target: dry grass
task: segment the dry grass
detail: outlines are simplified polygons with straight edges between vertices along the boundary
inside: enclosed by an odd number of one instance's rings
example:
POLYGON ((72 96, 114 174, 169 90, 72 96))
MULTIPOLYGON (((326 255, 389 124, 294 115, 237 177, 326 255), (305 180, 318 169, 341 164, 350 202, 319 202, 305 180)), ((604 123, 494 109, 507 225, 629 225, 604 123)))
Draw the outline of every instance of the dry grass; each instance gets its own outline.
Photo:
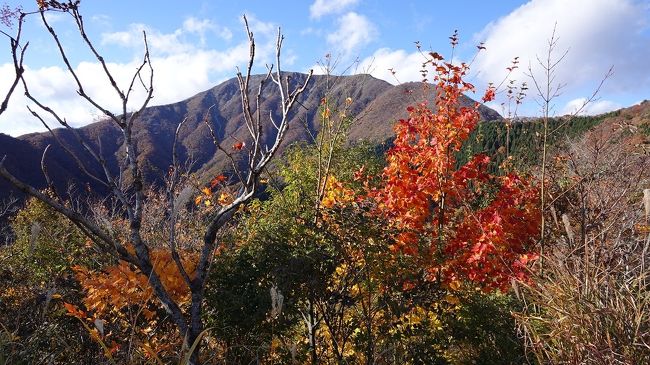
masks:
POLYGON ((649 256, 650 236, 646 219, 644 191, 648 186, 647 156, 624 151, 619 143, 612 143, 612 135, 605 137, 591 137, 575 143, 551 171, 553 189, 548 189, 552 206, 549 231, 549 247, 534 275, 533 284, 519 284, 520 297, 525 303, 525 310, 516 314, 532 356, 539 364, 650 364, 650 294, 647 287, 650 283, 649 256))
POLYGON ((567 248, 558 248, 546 258, 543 272, 537 275, 535 285, 526 285, 523 291, 528 310, 516 315, 522 325, 530 348, 540 363, 565 364, 650 364, 650 296, 648 289, 649 270, 646 264, 650 237, 644 240, 628 238, 618 240, 612 250, 591 255, 590 263, 586 264, 582 255, 577 255, 575 251, 567 252, 567 248))

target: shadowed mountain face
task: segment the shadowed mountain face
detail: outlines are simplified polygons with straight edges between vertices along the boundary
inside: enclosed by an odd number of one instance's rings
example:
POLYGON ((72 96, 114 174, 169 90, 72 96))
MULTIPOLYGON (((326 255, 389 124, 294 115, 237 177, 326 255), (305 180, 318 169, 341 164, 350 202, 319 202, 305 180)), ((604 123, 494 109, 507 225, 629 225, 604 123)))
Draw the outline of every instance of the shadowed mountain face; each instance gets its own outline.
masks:
MULTIPOLYGON (((133 136, 146 180, 152 183, 159 183, 171 164, 174 135, 179 123, 186 120, 179 132, 178 151, 181 161, 192 161, 193 170, 201 176, 228 171, 230 163, 222 153, 217 154, 205 120, 211 124, 219 141, 228 148, 238 141, 247 141, 247 132, 243 122, 241 99, 237 80, 233 78, 213 88, 178 103, 147 108, 136 123, 133 136)), ((346 98, 352 98, 350 115, 357 116, 349 131, 349 142, 364 140, 377 143, 386 141, 394 135, 393 126, 396 121, 407 116, 406 107, 433 97, 431 90, 426 90, 421 83, 409 83, 395 86, 367 75, 341 76, 315 75, 289 117, 290 126, 283 143, 284 148, 298 141, 310 141, 319 129, 318 111, 322 98, 327 97, 331 105, 343 106, 346 98)), ((0 134, 0 158, 6 154, 6 168, 22 180, 39 188, 45 187, 46 182, 41 168, 44 148, 51 146, 44 158, 44 165, 58 191, 64 192, 71 183, 77 189, 91 189, 102 193, 101 184, 81 172, 85 169, 99 177, 104 176, 99 165, 90 154, 84 151, 74 134, 68 130, 56 129, 55 138, 49 133, 34 133, 15 138, 0 134), (71 158, 68 151, 78 155, 78 160, 71 158)), ((123 135, 110 121, 102 121, 77 129, 78 134, 103 157, 114 174, 118 172, 124 156, 122 147, 123 135)), ((270 113, 276 121, 281 118, 278 108, 280 97, 273 85, 268 81, 262 90, 261 114, 265 119, 270 113)), ((481 105, 480 112, 483 120, 500 119, 499 113, 481 105)), ((290 89, 301 83, 308 76, 298 73, 284 73, 290 77, 290 89)), ((5 181, 0 179, 0 199, 16 191, 5 181)), ((256 91, 263 76, 252 76, 251 90, 256 91)), ((266 141, 274 139, 273 127, 264 130, 266 141)), ((468 106, 474 103, 469 97, 462 101, 468 106)))

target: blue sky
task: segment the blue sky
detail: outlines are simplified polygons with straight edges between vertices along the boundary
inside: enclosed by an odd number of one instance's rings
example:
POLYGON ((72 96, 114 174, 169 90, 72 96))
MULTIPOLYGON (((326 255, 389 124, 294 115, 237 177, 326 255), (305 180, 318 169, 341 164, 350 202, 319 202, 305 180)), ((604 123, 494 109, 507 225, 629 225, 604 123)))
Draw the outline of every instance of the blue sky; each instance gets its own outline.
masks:
MULTIPOLYGON (((125 82, 142 56, 142 30, 146 30, 153 58, 155 95, 154 105, 182 100, 234 76, 237 66, 243 67, 247 59, 247 47, 241 16, 246 14, 257 39, 260 65, 272 62, 274 39, 279 26, 285 36, 283 70, 304 72, 312 68, 319 72, 326 53, 338 62, 334 73, 370 73, 393 84, 420 79, 421 56, 413 43, 418 40, 424 48, 449 55, 448 36, 457 28, 462 39, 455 54, 457 60, 471 61, 479 42, 486 42, 487 50, 478 55, 472 66, 472 82, 481 88, 491 81, 500 82, 513 57, 520 56, 520 70, 510 76, 518 82, 531 82, 524 73, 531 65, 533 74, 541 78, 535 56, 545 56, 548 39, 557 23, 558 56, 569 50, 557 72, 556 81, 563 84, 562 93, 554 102, 554 113, 559 115, 571 112, 596 88, 611 65, 615 72, 605 83, 596 101, 586 107, 583 112, 593 114, 631 105, 650 97, 650 4, 647 0, 417 1, 361 0, 257 1, 119 1, 82 0, 81 6, 88 32, 120 81, 125 82), (388 69, 396 70, 395 78, 388 69)), ((27 77, 32 93, 63 113, 73 125, 80 126, 102 117, 77 97, 54 46, 37 16, 32 16, 26 25, 24 39, 30 42, 26 58, 27 77)), ((85 81, 87 90, 112 108, 118 104, 103 77, 99 77, 98 66, 79 40, 68 15, 52 13, 47 16, 68 49, 74 66, 85 81)), ((0 132, 15 136, 44 129, 26 110, 27 102, 18 90, 8 111, 0 116, 0 132)), ((0 92, 4 92, 13 72, 10 62, 8 41, 5 37, 0 45, 0 92)), ((524 115, 540 114, 532 89, 519 113, 524 115)), ((11 7, 20 6, 25 10, 35 10, 35 1, 0 0, 11 7)), ((498 102, 493 107, 503 113, 498 102)), ((13 31, 1 25, 6 32, 13 31)))

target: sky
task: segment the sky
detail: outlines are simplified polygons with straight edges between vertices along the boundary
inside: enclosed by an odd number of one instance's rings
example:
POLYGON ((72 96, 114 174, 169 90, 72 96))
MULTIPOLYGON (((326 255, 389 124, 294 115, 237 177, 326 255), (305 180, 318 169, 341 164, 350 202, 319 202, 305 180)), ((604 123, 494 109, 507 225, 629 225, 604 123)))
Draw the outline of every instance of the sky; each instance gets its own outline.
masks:
MULTIPOLYGON (((489 82, 501 84, 514 57, 519 57, 519 68, 508 76, 516 86, 526 81, 529 89, 518 114, 522 116, 540 115, 540 105, 530 74, 543 84, 546 80, 538 61, 547 59, 549 39, 555 34, 556 44, 551 59, 563 58, 555 70, 553 84, 561 86, 559 96, 553 99, 551 115, 570 114, 593 94, 612 66, 614 71, 604 82, 595 100, 584 108, 580 113, 595 114, 630 106, 650 97, 650 0, 569 0, 429 1, 390 0, 160 1, 81 0, 81 10, 89 37, 103 56, 122 89, 126 87, 143 54, 142 30, 146 31, 154 72, 154 98, 151 105, 161 105, 181 101, 235 76, 238 67, 244 69, 248 58, 248 46, 242 18, 246 14, 258 46, 256 72, 265 72, 264 64, 274 63, 274 47, 279 26, 284 37, 281 66, 286 71, 323 73, 328 62, 334 74, 368 73, 393 84, 419 80, 423 56, 415 46, 418 41, 424 51, 435 51, 452 58, 449 36, 457 29, 461 41, 453 52, 454 62, 471 62, 469 81, 477 86, 477 100, 489 82), (477 46, 482 41, 486 49, 476 54, 477 46)), ((38 16, 28 16, 22 41, 29 41, 25 58, 26 78, 32 94, 62 115, 73 127, 99 120, 103 116, 78 97, 71 77, 64 67, 57 49, 38 16)), ((69 14, 50 12, 46 18, 56 30, 87 92, 108 108, 117 111, 119 102, 93 56, 81 41, 69 14)), ((8 110, 0 116, 0 132, 14 136, 45 130, 42 124, 29 113, 21 86, 12 98, 8 110)), ((0 95, 4 95, 14 74, 8 38, 0 35, 0 95)), ((0 0, 11 8, 19 6, 25 11, 37 10, 36 1, 0 0)), ((491 107, 505 115, 505 94, 501 93, 491 107)), ((135 109, 143 94, 140 90, 129 107, 135 109)), ((0 24, 0 30, 11 35, 16 29, 0 24)))

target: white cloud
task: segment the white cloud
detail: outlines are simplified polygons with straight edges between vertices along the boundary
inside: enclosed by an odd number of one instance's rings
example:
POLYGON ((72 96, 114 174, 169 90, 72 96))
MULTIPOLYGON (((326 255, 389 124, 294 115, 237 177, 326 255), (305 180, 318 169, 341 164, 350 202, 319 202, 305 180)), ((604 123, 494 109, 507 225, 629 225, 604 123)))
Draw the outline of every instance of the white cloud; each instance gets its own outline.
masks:
POLYGON ((577 98, 570 101, 565 105, 561 112, 562 115, 570 114, 574 114, 578 111, 578 115, 595 115, 604 113, 622 108, 623 106, 615 102, 606 100, 598 100, 585 104, 588 99, 583 97, 584 98, 577 98))
POLYGON ((358 0, 316 0, 310 7, 310 17, 316 19, 329 14, 335 13, 339 13, 343 11, 347 8, 356 4, 360 1, 358 0))
MULTIPOLYGON (((491 102, 484 103, 484 105, 496 111, 500 114, 505 117, 512 117, 512 115, 508 115, 508 111, 505 104, 497 101, 489 101, 491 102)), ((510 113, 514 115, 514 112, 510 113)))
POLYGON ((49 11, 51 12, 45 12, 44 14, 47 21, 50 25, 53 25, 58 23, 67 22, 70 24, 73 24, 72 18, 68 14, 61 12, 62 13, 57 12, 53 12, 49 11))
POLYGON ((129 25, 128 30, 108 33, 103 33, 101 37, 101 45, 114 45, 141 50, 144 43, 143 32, 146 32, 150 50, 154 53, 161 53, 165 54, 189 51, 194 45, 182 41, 181 37, 182 33, 182 29, 178 29, 171 33, 163 33, 151 28, 147 24, 136 23, 129 25))
POLYGON ((201 45, 205 45, 206 41, 206 33, 210 32, 216 35, 225 40, 231 40, 233 35, 229 28, 220 26, 208 19, 200 19, 193 17, 188 17, 183 23, 183 30, 189 33, 197 33, 200 37, 201 45))
MULTIPOLYGON (((133 57, 131 61, 107 64, 121 90, 126 90, 134 72, 141 62, 142 52, 142 30, 146 28, 154 69, 154 98, 150 105, 160 105, 179 101, 214 86, 219 82, 234 76, 236 68, 244 66, 248 62, 249 50, 247 39, 243 37, 236 43, 222 49, 205 48, 190 36, 200 36, 202 32, 221 31, 213 22, 190 18, 184 22, 182 27, 170 33, 163 33, 144 24, 133 24, 124 31, 103 34, 102 44, 116 44, 133 50, 133 57)), ((46 105, 59 112, 73 126, 85 125, 102 117, 95 109, 77 95, 74 81, 65 68, 55 66, 32 69, 26 68, 25 76, 31 93, 46 105)), ((85 91, 109 110, 119 113, 121 104, 99 64, 92 62, 81 62, 74 67, 83 84, 85 91)), ((11 100, 8 110, 0 116, 0 131, 16 136, 31 132, 44 130, 40 122, 30 115, 25 106, 31 104, 23 95, 20 85, 11 100)), ((277 27, 271 23, 263 22, 251 16, 248 22, 255 33, 257 46, 256 59, 258 65, 274 63, 274 56, 277 27)), ((144 91, 137 83, 128 111, 138 108, 144 97, 144 91)), ((0 75, 13 75, 13 65, 9 63, 0 64, 0 75)), ((0 81, 0 92, 8 88, 11 78, 2 77, 0 81)), ((287 48, 284 63, 289 64, 297 57, 287 48)), ((59 127, 51 119, 52 127, 59 127)))
POLYGON ((101 41, 102 45, 116 45, 140 50, 143 46, 143 30, 147 35, 147 40, 152 54, 175 54, 193 51, 198 47, 202 47, 206 45, 206 38, 210 35, 215 35, 224 40, 229 41, 233 35, 231 31, 226 27, 222 27, 208 19, 200 19, 193 17, 189 17, 183 22, 182 27, 170 33, 164 33, 152 28, 145 24, 137 23, 129 25, 128 29, 124 31, 112 32, 102 34, 101 41), (198 35, 198 42, 192 37, 198 35))
POLYGON ((304 36, 311 35, 321 36, 323 32, 323 30, 310 27, 309 27, 300 31, 300 35, 304 36))
MULTIPOLYGON (((254 33, 254 35, 258 40, 260 35, 266 38, 276 38, 278 30, 278 25, 271 22, 265 22, 259 19, 253 14, 246 14, 250 30, 254 33)), ((244 23, 242 17, 241 22, 243 26, 244 23)))
POLYGON ((530 63, 536 76, 543 80, 535 57, 546 58, 549 40, 556 22, 558 38, 555 57, 559 57, 568 49, 567 55, 557 69, 555 82, 566 83, 569 88, 574 86, 595 87, 598 79, 604 75, 612 64, 615 68, 615 74, 604 86, 610 91, 635 91, 650 89, 650 51, 647 24, 650 7, 645 3, 633 0, 532 0, 507 15, 490 24, 476 37, 477 42, 484 40, 487 50, 476 60, 475 69, 480 70, 483 81, 498 81, 503 78, 513 57, 520 56, 520 70, 512 75, 514 79, 525 80, 524 72, 530 63), (596 84, 584 85, 588 82, 596 84))
POLYGON ((375 77, 389 82, 394 84, 412 81, 422 81, 422 76, 420 71, 425 60, 422 55, 418 52, 409 53, 403 50, 392 50, 388 48, 381 48, 376 51, 370 56, 362 60, 359 65, 359 72, 372 74, 375 77))
MULTIPOLYGON (((248 59, 248 47, 245 42, 223 51, 211 50, 198 50, 151 58, 154 71, 154 98, 151 105, 160 105, 179 101, 196 93, 214 86, 217 82, 234 75, 235 67, 245 64, 248 59)), ((74 81, 65 69, 57 66, 35 69, 27 69, 25 75, 31 94, 56 111, 60 113, 74 126, 81 126, 96 120, 99 112, 77 95, 74 81)), ((87 93, 109 110, 120 113, 121 102, 108 82, 99 63, 81 62, 75 69, 87 93)), ((8 109, 0 118, 0 130, 14 136, 43 129, 39 122, 31 116, 25 106, 33 104, 22 95, 20 86, 12 98, 8 109)), ((139 62, 134 61, 126 63, 111 63, 107 65, 121 90, 125 90, 139 62)), ((144 91, 137 83, 127 110, 137 109, 144 98, 144 91)), ((13 72, 13 66, 9 64, 2 64, 0 70, 3 74, 13 72)), ((6 90, 4 79, 0 86, 0 90, 6 90)), ((55 121, 51 120, 51 126, 58 127, 55 121)), ((149 77, 145 74, 144 80, 149 77)))
MULTIPOLYGON (((35 69, 26 67, 25 76, 30 93, 42 103, 52 109, 73 126, 82 126, 97 119, 99 111, 77 95, 77 86, 68 71, 60 67, 46 67, 35 69)), ((28 105, 40 114, 52 128, 60 127, 54 119, 47 113, 40 110, 22 95, 22 90, 17 90, 7 111, 0 119, 2 130, 13 135, 17 135, 43 129, 39 121, 30 115, 26 107, 28 105)), ((110 85, 100 65, 96 63, 82 62, 74 68, 82 83, 85 92, 101 105, 112 111, 119 112, 120 100, 110 85)), ((137 66, 136 63, 118 64, 107 63, 107 66, 121 89, 125 90, 137 66)), ((144 91, 140 88, 135 87, 131 102, 128 107, 130 111, 134 109, 143 101, 144 91)), ((5 64, 2 68, 9 66, 5 64)))
POLYGON ((193 17, 188 17, 183 23, 183 28, 189 32, 198 33, 204 33, 209 30, 213 30, 217 27, 211 20, 207 19, 200 19, 193 17))
MULTIPOLYGON (((73 125, 78 125, 79 117, 89 118, 90 114, 87 107, 78 98, 72 81, 65 70, 59 67, 46 67, 36 70, 25 67, 25 75, 31 94, 37 96, 46 105, 57 111, 65 111, 64 118, 73 125)), ((0 131, 15 136, 31 132, 45 130, 40 122, 30 114, 25 106, 30 105, 33 109, 40 112, 23 94, 22 84, 16 88, 5 114, 0 115, 0 131)), ((14 73, 13 66, 7 63, 0 66, 0 71, 3 75, 14 73)), ((8 81, 3 78, 0 81, 0 90, 5 91, 8 81)), ((47 113, 40 113, 45 119, 49 121, 47 113)))
POLYGON ((191 53, 182 53, 153 59, 152 64, 154 68, 156 95, 155 104, 161 104, 179 101, 191 96, 195 93, 213 86, 222 75, 234 76, 235 68, 244 64, 248 59, 248 45, 243 43, 224 51, 210 50, 198 51, 191 53))
POLYGON ((349 12, 337 20, 338 28, 335 32, 327 35, 327 42, 333 47, 338 50, 339 49, 343 51, 344 55, 348 56, 360 47, 365 45, 373 41, 377 37, 378 33, 377 29, 373 23, 367 18, 354 12, 349 12))
POLYGON ((111 21, 112 21, 111 17, 108 15, 102 14, 92 15, 91 18, 93 24, 98 24, 104 27, 107 27, 111 25, 111 21))

